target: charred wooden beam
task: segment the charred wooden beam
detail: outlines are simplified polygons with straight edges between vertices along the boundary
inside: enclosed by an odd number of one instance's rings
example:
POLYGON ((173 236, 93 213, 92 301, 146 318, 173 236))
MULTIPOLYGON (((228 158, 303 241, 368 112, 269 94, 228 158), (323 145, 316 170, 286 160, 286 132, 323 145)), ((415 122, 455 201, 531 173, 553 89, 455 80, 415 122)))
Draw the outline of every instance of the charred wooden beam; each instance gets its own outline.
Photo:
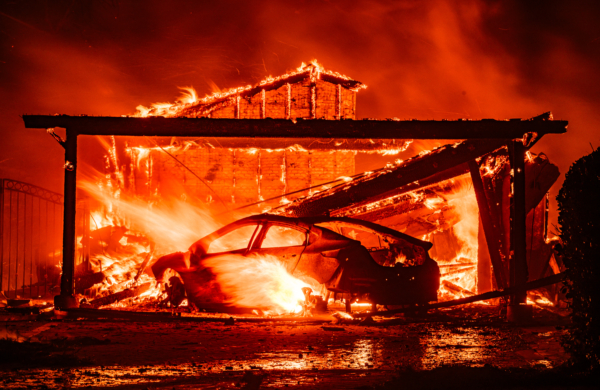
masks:
POLYGON ((474 296, 475 294, 471 291, 456 284, 448 280, 442 280, 441 283, 444 287, 455 294, 464 294, 470 296, 474 296))
POLYGON ((404 162, 400 165, 385 172, 370 176, 366 175, 361 179, 356 179, 351 182, 339 185, 327 191, 322 192, 311 197, 298 199, 286 207, 286 214, 300 216, 325 215, 335 210, 369 200, 379 195, 424 179, 460 165, 489 153, 503 146, 507 140, 468 140, 452 145, 447 145, 434 150, 427 154, 418 156, 404 162))
MULTIPOLYGON (((365 206, 368 204, 389 198, 394 196, 398 196, 410 192, 419 190, 453 178, 469 172, 468 164, 462 164, 457 166, 423 179, 375 196, 368 199, 368 200, 354 204, 345 208, 336 210, 334 214, 338 215, 351 216, 363 219, 360 215, 365 213, 360 212, 360 208, 365 206)), ((436 189, 434 192, 438 192, 436 189)))
POLYGON ((407 120, 403 121, 383 120, 327 120, 243 119, 175 118, 153 117, 144 118, 130 117, 103 117, 56 115, 24 115, 25 128, 67 128, 81 135, 150 136, 166 136, 271 138, 329 138, 352 139, 508 139, 521 138, 528 133, 535 133, 539 135, 565 133, 568 122, 548 120, 483 120, 433 121, 407 120))
POLYGON ((501 250, 501 239, 499 235, 500 226, 498 226, 491 214, 489 209, 488 202, 479 168, 479 164, 474 160, 469 162, 469 167, 471 172, 471 176, 475 192, 486 241, 488 245, 488 249, 493 269, 494 276, 496 280, 496 284, 499 288, 503 288, 507 287, 506 281, 506 277, 502 263, 501 250))
POLYGON ((151 249, 147 254, 145 258, 137 272, 135 277, 134 278, 134 282, 138 283, 137 282, 140 276, 142 275, 146 268, 148 264, 153 257, 154 253, 154 244, 152 244, 152 248, 151 249))
POLYGON ((148 282, 131 288, 128 288, 122 291, 103 297, 92 300, 90 303, 93 307, 98 307, 115 303, 128 298, 132 298, 138 296, 147 291, 152 287, 152 283, 148 282))

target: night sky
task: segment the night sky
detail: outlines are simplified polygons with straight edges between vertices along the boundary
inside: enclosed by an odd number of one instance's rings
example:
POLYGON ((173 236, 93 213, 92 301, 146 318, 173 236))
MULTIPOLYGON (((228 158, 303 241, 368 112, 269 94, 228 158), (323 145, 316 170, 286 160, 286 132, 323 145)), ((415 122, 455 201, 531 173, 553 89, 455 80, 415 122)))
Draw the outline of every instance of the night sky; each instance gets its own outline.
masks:
MULTIPOLYGON (((528 118, 552 110, 555 119, 566 119, 570 123, 567 135, 547 136, 535 146, 533 152, 545 152, 564 174, 572 162, 600 145, 600 22, 600 1, 525 1, 277 1, 16 1, 0 1, 0 177, 30 182, 57 191, 62 191, 63 149, 43 130, 25 129, 19 114, 121 115, 134 113, 136 105, 175 100, 179 93, 178 86, 194 86, 200 96, 221 89, 256 83, 267 75, 277 76, 315 58, 328 69, 341 72, 368 85, 368 89, 358 93, 357 118, 443 119, 472 118, 528 118)), ((396 157, 372 158, 372 169, 396 157)))

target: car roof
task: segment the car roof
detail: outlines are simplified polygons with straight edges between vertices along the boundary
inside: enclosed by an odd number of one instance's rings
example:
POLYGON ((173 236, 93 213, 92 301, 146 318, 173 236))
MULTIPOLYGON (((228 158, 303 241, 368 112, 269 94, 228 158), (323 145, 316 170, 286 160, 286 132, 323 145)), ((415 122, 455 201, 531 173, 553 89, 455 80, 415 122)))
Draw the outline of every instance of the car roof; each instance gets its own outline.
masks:
POLYGON ((431 249, 433 245, 432 243, 418 239, 404 233, 398 231, 372 222, 346 217, 332 217, 320 216, 318 217, 303 217, 299 219, 311 224, 315 224, 327 222, 341 222, 361 226, 374 231, 396 237, 406 241, 414 245, 422 247, 427 250, 431 249))
POLYGON ((320 223, 331 222, 341 222, 364 227, 382 234, 386 234, 406 241, 413 245, 419 246, 428 251, 433 245, 432 243, 418 239, 398 231, 372 222, 346 217, 329 217, 325 216, 311 217, 288 217, 279 215, 267 214, 259 214, 240 219, 233 223, 248 222, 279 222, 279 223, 295 225, 308 229, 313 225, 320 223))

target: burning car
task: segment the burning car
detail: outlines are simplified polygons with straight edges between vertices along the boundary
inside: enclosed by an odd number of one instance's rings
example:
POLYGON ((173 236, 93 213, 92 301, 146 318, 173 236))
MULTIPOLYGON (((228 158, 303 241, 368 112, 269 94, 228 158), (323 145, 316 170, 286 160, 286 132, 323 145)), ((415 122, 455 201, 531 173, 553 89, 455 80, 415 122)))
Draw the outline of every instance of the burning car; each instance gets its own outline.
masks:
MULTIPOLYGON (((356 219, 324 217, 296 218, 263 214, 244 218, 223 227, 194 243, 186 253, 179 252, 161 257, 151 267, 157 281, 163 281, 170 269, 177 272, 183 281, 189 302, 199 308, 221 310, 226 308, 246 307, 250 305, 226 299, 229 292, 221 286, 217 264, 225 264, 234 256, 245 264, 243 259, 262 258, 275 258, 288 274, 300 280, 309 280, 324 287, 327 292, 326 302, 332 293, 334 299, 344 299, 348 311, 351 303, 358 300, 380 305, 411 305, 436 301, 440 280, 438 264, 427 255, 431 244, 377 224, 356 219)), ((240 277, 236 283, 242 284, 251 282, 240 277)), ((299 295, 303 294, 299 286, 299 295)))

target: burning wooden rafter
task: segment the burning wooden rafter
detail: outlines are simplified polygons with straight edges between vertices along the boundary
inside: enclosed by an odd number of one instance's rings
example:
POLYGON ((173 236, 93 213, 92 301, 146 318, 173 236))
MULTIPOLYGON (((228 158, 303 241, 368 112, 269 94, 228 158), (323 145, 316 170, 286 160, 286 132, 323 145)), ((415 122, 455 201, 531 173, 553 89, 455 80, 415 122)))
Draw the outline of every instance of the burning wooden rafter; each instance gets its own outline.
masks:
POLYGON ((397 166, 374 175, 367 174, 350 182, 339 185, 330 189, 308 197, 298 199, 286 207, 285 213, 289 215, 302 216, 335 214, 336 210, 361 202, 367 201, 374 197, 379 197, 382 193, 386 193, 453 168, 498 149, 504 145, 504 140, 469 140, 452 145, 448 145, 435 149, 430 152, 405 161, 397 166))

